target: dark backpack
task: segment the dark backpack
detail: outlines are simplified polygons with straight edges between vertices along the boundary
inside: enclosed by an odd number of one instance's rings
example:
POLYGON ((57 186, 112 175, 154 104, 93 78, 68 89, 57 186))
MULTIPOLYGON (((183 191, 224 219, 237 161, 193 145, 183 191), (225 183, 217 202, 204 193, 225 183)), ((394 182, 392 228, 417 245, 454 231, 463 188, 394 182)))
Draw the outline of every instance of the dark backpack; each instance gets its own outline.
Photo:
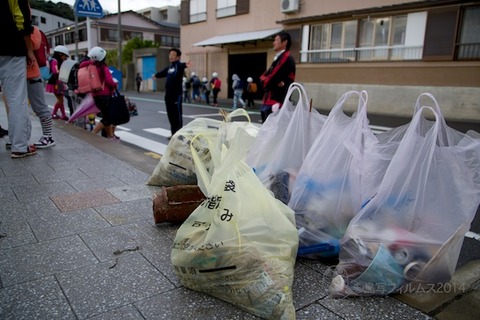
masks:
POLYGON ((243 89, 243 85, 242 80, 238 79, 240 80, 237 80, 237 81, 235 89, 243 89))
POLYGON ((202 84, 201 83, 201 82, 198 77, 194 77, 193 84, 192 84, 194 88, 200 88, 202 84))

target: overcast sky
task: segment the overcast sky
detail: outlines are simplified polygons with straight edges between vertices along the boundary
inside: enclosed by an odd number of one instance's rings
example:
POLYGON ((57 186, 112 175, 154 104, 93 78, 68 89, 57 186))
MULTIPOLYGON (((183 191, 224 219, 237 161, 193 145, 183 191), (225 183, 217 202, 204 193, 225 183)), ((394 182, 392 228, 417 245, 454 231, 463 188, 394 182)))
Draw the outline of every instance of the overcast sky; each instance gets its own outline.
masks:
MULTIPOLYGON (((162 7, 168 5, 175 5, 175 6, 180 4, 180 0, 120 0, 120 7, 121 11, 136 10, 143 9, 149 7, 162 7)), ((97 0, 102 7, 104 11, 108 11, 110 13, 118 13, 118 0, 97 0)), ((75 0, 51 0, 56 3, 61 2, 68 4, 72 6, 75 4, 75 0)))

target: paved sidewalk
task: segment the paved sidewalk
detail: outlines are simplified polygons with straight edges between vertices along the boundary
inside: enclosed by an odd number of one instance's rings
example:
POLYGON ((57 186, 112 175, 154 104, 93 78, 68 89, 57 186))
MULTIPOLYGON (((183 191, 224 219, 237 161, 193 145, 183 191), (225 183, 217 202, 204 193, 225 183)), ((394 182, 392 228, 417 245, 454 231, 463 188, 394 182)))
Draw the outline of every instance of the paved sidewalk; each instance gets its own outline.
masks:
MULTIPOLYGON (((145 186, 147 179, 158 161, 144 154, 142 150, 93 135, 75 126, 55 121, 54 136, 57 146, 38 151, 37 155, 20 159, 11 159, 9 151, 4 148, 5 137, 0 141, 0 319, 258 319, 225 302, 181 287, 170 262, 171 245, 178 226, 167 224, 154 225, 152 214, 152 195, 160 188, 145 186)), ((326 296, 330 278, 323 275, 333 267, 318 261, 297 260, 293 290, 297 319, 480 319, 479 303, 480 299, 480 261, 473 261, 458 270, 449 288, 435 288, 434 292, 381 297, 333 299, 326 296)), ((41 131, 38 119, 32 115, 32 143, 40 137, 41 131)), ((0 102, 0 125, 7 127, 4 105, 0 102)))

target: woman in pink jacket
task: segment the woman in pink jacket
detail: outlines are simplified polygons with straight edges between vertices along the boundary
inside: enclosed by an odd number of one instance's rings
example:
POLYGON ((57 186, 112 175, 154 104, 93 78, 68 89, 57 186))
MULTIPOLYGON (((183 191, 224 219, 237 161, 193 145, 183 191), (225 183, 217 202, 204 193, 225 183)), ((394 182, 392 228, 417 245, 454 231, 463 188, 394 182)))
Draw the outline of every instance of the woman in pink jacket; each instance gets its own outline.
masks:
POLYGON ((110 100, 118 85, 114 81, 109 69, 105 63, 106 51, 100 47, 93 47, 88 54, 89 60, 85 61, 80 64, 80 68, 93 64, 97 67, 98 73, 103 86, 102 90, 95 91, 91 93, 94 99, 96 105, 102 114, 102 118, 100 122, 97 123, 92 131, 95 135, 103 129, 105 129, 108 138, 115 139, 112 128, 109 113, 110 100))

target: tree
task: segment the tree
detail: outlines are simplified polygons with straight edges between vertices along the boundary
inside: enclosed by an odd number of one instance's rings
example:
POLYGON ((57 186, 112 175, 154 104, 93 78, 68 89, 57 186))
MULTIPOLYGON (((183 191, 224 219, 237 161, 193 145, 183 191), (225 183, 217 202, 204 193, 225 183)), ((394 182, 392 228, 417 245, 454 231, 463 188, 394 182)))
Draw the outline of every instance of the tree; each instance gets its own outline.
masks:
MULTIPOLYGON (((62 2, 54 3, 52 1, 38 0, 30 0, 29 2, 31 8, 61 17, 74 21, 75 19, 73 7, 67 4, 62 2)), ((79 18, 80 22, 86 18, 79 18)))
POLYGON ((127 64, 132 62, 133 58, 133 50, 135 49, 146 48, 154 48, 159 46, 160 45, 151 40, 143 40, 137 37, 135 37, 127 42, 123 48, 122 51, 122 64, 127 64))
POLYGON ((116 49, 112 49, 114 50, 107 50, 107 54, 105 59, 105 63, 109 66, 113 66, 119 70, 123 71, 118 65, 118 50, 116 49))

